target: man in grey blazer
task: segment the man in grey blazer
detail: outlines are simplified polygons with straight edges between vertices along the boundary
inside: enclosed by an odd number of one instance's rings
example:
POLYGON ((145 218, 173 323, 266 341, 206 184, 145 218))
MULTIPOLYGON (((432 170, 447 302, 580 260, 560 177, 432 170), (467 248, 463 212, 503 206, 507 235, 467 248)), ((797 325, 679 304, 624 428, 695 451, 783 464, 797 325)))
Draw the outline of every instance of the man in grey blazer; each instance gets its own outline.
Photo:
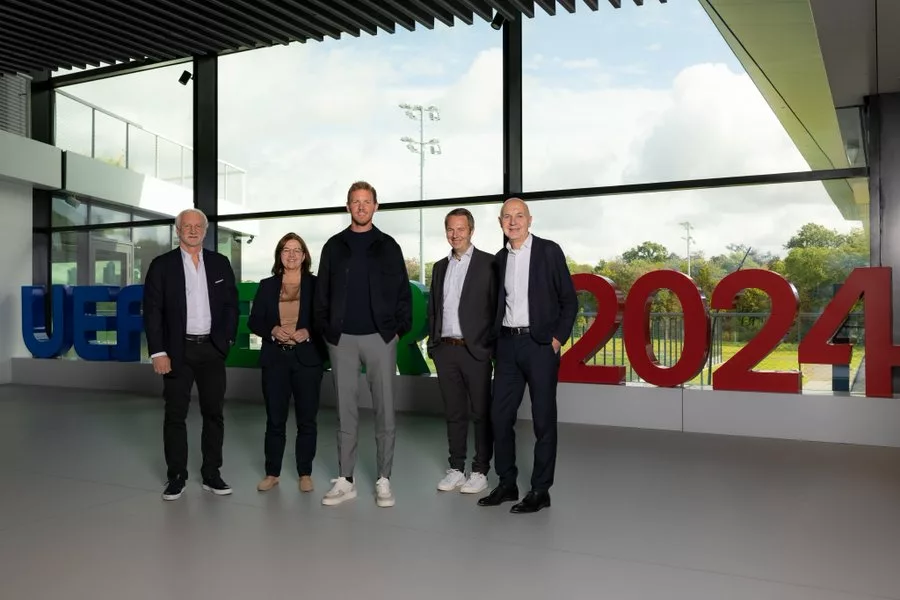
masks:
POLYGON ((428 351, 435 363, 446 415, 450 467, 438 485, 439 490, 474 494, 487 490, 487 477, 493 450, 492 430, 489 419, 490 411, 494 321, 497 308, 498 280, 494 256, 475 248, 470 241, 474 230, 474 218, 468 210, 458 207, 445 216, 445 232, 451 248, 449 255, 436 263, 433 268, 428 306, 429 330, 428 351), (470 476, 465 475, 469 421, 474 424, 475 450, 470 476))

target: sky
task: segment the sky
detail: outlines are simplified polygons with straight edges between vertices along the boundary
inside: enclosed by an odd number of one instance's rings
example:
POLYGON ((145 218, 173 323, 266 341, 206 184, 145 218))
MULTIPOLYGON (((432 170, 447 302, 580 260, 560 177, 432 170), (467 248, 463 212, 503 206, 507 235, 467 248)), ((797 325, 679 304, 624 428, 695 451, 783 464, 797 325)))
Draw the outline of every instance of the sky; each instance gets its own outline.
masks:
MULTIPOLYGON (((391 202, 419 199, 419 158, 399 139, 419 136, 419 123, 406 117, 400 103, 438 106, 441 120, 424 122, 424 140, 439 139, 441 154, 425 156, 424 198, 453 198, 502 192, 502 35, 484 22, 472 25, 418 30, 274 47, 222 57, 219 62, 219 156, 247 173, 228 178, 229 200, 243 203, 231 212, 342 206, 350 183, 363 178, 377 187, 381 206, 375 225, 397 238, 407 257, 419 256, 419 211, 390 211, 391 202)), ((532 191, 805 170, 809 168, 708 17, 695 0, 613 8, 603 4, 593 13, 580 2, 574 16, 562 11, 551 18, 540 10, 523 24, 523 162, 525 191, 532 191)), ((584 264, 609 259, 648 239, 683 255, 687 252, 683 221, 692 223, 692 253, 719 254, 732 242, 783 255, 783 245, 804 223, 814 222, 843 231, 861 224, 844 220, 819 183, 795 184, 532 202, 533 233, 558 241, 569 256, 584 264)), ((67 91, 172 139, 191 143, 192 89, 177 82, 184 65, 70 87, 67 91)), ((253 243, 243 247, 242 276, 250 280, 267 275, 275 243, 288 230, 305 237, 315 260, 325 240, 349 222, 345 215, 228 224, 256 232, 253 243)), ((425 262, 435 261, 449 251, 443 232, 443 216, 451 207, 423 211, 425 262)), ((475 244, 495 252, 502 240, 497 218, 499 205, 472 206, 476 221, 475 244)), ((86 120, 83 111, 62 108, 58 130, 70 145, 84 147, 86 120)), ((123 146, 121 130, 110 120, 99 133, 98 146, 113 154, 123 146)), ((172 145, 164 161, 170 170, 178 168, 172 145)))

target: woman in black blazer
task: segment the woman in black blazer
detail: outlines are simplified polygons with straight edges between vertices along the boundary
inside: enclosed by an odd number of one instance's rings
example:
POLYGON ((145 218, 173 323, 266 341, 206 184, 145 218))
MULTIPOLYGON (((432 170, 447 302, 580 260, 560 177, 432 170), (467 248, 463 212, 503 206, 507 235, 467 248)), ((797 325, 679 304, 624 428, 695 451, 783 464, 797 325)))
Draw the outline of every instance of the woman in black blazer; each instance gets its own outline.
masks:
POLYGON ((312 464, 316 452, 317 430, 316 422, 326 349, 322 340, 312 329, 316 277, 310 273, 311 259, 305 242, 296 233, 288 233, 276 245, 272 277, 261 280, 253 302, 248 322, 249 329, 262 339, 260 362, 267 418, 264 448, 266 477, 258 484, 258 491, 268 491, 278 484, 286 441, 286 429, 291 397, 294 398, 297 427, 296 456, 300 491, 313 491, 312 464))

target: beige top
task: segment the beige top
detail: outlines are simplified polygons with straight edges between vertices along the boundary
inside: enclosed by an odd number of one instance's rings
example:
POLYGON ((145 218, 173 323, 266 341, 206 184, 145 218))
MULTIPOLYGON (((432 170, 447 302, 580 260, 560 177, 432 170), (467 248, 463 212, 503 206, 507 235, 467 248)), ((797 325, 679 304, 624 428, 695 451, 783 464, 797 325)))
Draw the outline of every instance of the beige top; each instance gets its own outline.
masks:
MULTIPOLYGON (((300 302, 300 284, 283 283, 279 300, 279 310, 281 326, 288 333, 292 335, 295 331, 299 320, 300 302)), ((288 344, 296 344, 292 339, 288 344)))

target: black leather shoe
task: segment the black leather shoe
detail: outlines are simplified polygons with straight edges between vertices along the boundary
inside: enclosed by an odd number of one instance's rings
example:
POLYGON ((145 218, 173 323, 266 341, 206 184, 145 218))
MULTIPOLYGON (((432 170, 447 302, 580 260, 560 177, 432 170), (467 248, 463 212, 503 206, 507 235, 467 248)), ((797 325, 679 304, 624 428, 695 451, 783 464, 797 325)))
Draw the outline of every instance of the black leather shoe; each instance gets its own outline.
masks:
POLYGON ((505 502, 513 502, 519 500, 519 493, 517 485, 502 485, 502 484, 493 489, 489 495, 478 500, 478 506, 497 506, 505 502))
POLYGON ((545 491, 539 492, 529 491, 521 502, 517 503, 511 508, 510 512, 518 514, 521 513, 534 513, 551 506, 551 501, 549 493, 545 491))

